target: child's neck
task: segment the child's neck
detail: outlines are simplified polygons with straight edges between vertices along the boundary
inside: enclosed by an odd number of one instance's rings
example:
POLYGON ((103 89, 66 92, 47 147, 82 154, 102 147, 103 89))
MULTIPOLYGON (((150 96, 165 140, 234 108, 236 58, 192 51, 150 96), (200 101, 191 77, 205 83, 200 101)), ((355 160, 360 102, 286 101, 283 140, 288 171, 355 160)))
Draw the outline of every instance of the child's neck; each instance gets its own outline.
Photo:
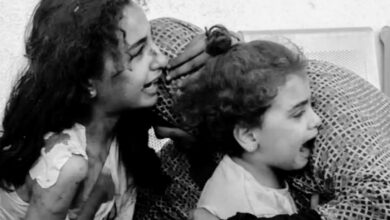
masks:
POLYGON ((284 178, 274 169, 264 164, 245 159, 247 158, 232 157, 233 161, 235 162, 242 167, 252 175, 255 179, 258 182, 262 185, 267 187, 279 189, 287 187, 285 185, 285 183, 284 178))

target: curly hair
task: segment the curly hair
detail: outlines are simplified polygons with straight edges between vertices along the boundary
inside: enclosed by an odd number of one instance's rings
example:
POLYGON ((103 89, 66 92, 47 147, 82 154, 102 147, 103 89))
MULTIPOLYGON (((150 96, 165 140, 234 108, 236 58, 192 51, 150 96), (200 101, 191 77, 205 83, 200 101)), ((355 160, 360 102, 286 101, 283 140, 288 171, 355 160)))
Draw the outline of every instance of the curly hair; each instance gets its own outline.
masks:
MULTIPOLYGON (((118 26, 124 7, 132 4, 131 0, 41 0, 35 11, 31 21, 31 30, 26 42, 26 57, 28 61, 28 65, 14 86, 6 106, 3 122, 4 132, 0 140, 0 188, 9 189, 22 185, 29 170, 40 155, 40 151, 44 144, 44 135, 49 131, 58 132, 71 127, 77 122, 81 123, 89 118, 91 107, 91 99, 87 87, 89 79, 100 78, 104 70, 104 56, 111 56, 116 62, 117 71, 121 70, 119 59, 120 54, 118 49, 119 41, 117 36, 118 26)), ((125 139, 139 138, 129 134, 117 137, 122 160, 131 160, 138 157, 134 155, 124 155, 123 150, 130 141, 125 139)), ((134 141, 134 143, 145 143, 145 150, 147 143, 147 137, 141 136, 142 141, 134 141)), ((129 168, 130 164, 125 162, 127 171, 136 169, 129 168)), ((129 122, 127 126, 135 125, 129 122)), ((154 155, 146 153, 155 159, 154 155)))
MULTIPOLYGON (((214 151, 236 156, 242 155, 243 151, 234 138, 233 133, 234 126, 238 124, 249 128, 261 125, 263 115, 271 105, 278 92, 278 87, 284 84, 287 74, 302 72, 306 66, 306 60, 301 54, 291 50, 284 46, 274 42, 258 40, 246 43, 241 43, 231 46, 227 50, 219 48, 217 54, 214 50, 209 54, 216 55, 208 61, 199 76, 188 82, 183 94, 177 98, 175 110, 182 115, 183 123, 191 129, 196 130, 200 139, 204 142, 206 147, 212 147, 214 151)), ((217 44, 224 40, 209 40, 208 50, 212 50, 217 46, 209 46, 211 44, 217 44)), ((217 38, 222 38, 220 33, 217 38)))

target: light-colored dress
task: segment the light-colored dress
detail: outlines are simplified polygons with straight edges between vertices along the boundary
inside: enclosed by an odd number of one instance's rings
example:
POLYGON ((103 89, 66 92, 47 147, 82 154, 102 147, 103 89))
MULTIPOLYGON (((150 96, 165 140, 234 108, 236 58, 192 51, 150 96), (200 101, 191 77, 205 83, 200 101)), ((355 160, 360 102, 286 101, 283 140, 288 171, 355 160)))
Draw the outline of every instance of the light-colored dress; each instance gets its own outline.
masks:
POLYGON ((280 214, 293 214, 297 212, 297 209, 289 191, 287 183, 286 188, 278 189, 270 188, 262 185, 246 170, 241 166, 236 163, 228 156, 224 156, 211 177, 207 182, 202 192, 197 207, 206 209, 221 219, 226 219, 233 216, 238 212, 252 214, 258 217, 271 217, 280 214))
MULTIPOLYGON (((45 148, 42 148, 40 157, 29 172, 30 177, 38 183, 43 188, 49 188, 55 184, 59 176, 61 169, 70 158, 74 155, 78 155, 88 160, 86 152, 86 134, 85 127, 79 124, 75 124, 72 128, 64 130, 60 133, 49 133, 45 135, 46 145, 50 146, 50 142, 53 142, 53 146, 47 153, 45 148)), ((102 204, 95 215, 94 220, 102 220, 109 215, 111 210, 116 209, 115 219, 126 219, 131 220, 133 215, 136 196, 136 192, 134 187, 129 187, 129 181, 126 177, 124 167, 119 161, 118 146, 114 140, 110 148, 109 154, 104 165, 103 170, 107 171, 111 176, 115 187, 115 193, 112 200, 102 204), (124 205, 127 209, 121 209, 124 205)), ((24 219, 29 206, 29 204, 22 200, 16 192, 6 192, 0 188, 0 220, 15 220, 24 219)), ((77 217, 79 209, 75 208, 68 211, 67 219, 72 219, 77 217)))

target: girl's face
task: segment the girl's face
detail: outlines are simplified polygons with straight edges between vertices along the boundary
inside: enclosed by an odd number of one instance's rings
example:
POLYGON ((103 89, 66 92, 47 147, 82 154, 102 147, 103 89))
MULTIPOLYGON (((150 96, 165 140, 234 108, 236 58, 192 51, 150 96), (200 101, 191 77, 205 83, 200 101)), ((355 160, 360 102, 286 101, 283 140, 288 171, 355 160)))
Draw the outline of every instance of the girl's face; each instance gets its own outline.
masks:
POLYGON ((271 105, 264 115, 262 126, 254 133, 259 146, 257 151, 262 163, 269 167, 285 170, 294 170, 303 168, 307 164, 311 151, 305 144, 316 136, 318 132, 317 128, 321 122, 317 114, 312 109, 310 100, 311 94, 309 82, 305 73, 289 74, 284 85, 279 87, 278 93, 271 105))
POLYGON ((130 109, 149 107, 153 106, 157 100, 157 87, 156 83, 161 74, 162 68, 166 66, 167 60, 152 41, 151 36, 150 26, 142 9, 135 5, 128 5, 123 10, 123 16, 119 23, 119 30, 117 34, 119 41, 119 48, 121 56, 120 60, 123 67, 115 68, 116 62, 108 55, 105 62, 105 70, 102 77, 93 81, 97 94, 97 103, 103 106, 104 110, 109 113, 115 113, 123 110, 130 109))

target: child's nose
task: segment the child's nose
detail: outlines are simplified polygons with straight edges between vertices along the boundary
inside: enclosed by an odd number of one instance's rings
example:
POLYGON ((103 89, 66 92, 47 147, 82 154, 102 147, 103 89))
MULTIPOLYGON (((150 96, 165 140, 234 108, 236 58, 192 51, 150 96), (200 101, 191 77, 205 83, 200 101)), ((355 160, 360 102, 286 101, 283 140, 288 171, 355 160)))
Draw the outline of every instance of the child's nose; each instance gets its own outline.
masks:
POLYGON ((153 70, 161 69, 166 67, 168 63, 168 58, 163 54, 161 52, 157 46, 153 43, 152 42, 151 49, 154 57, 150 67, 153 70))
POLYGON ((312 112, 311 117, 310 127, 311 129, 318 128, 322 123, 322 122, 320 118, 317 113, 314 112, 312 108, 311 110, 311 114, 312 112))

